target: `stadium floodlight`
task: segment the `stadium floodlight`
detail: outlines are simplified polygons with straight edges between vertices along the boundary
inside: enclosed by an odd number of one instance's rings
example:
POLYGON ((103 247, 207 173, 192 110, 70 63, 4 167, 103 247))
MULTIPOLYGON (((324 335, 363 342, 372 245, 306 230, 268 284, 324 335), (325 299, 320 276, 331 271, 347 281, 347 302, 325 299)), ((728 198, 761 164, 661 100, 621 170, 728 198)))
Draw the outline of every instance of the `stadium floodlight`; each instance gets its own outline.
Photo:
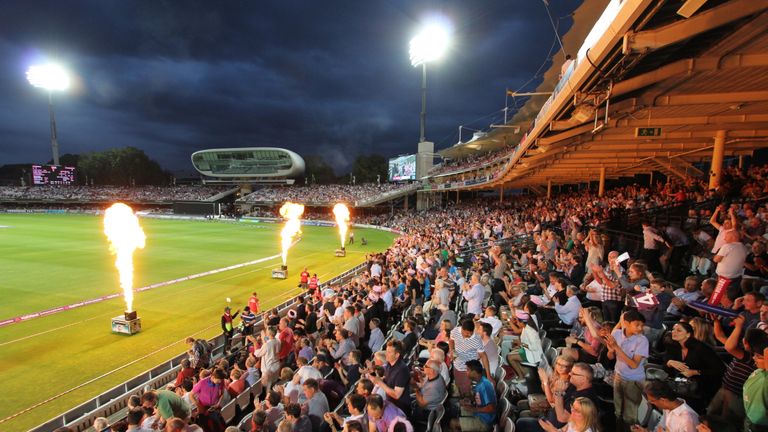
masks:
POLYGON ((450 40, 449 26, 438 23, 432 23, 425 26, 410 42, 410 47, 409 51, 411 63, 414 67, 422 66, 422 108, 420 116, 420 142, 425 142, 426 96, 426 64, 441 58, 446 52, 449 46, 450 40))
POLYGON ((26 73, 27 78, 30 84, 35 87, 44 89, 48 92, 51 135, 51 143, 54 165, 59 165, 59 148, 57 140, 57 135, 52 95, 53 91, 62 91, 68 89, 70 84, 70 77, 64 68, 58 65, 49 63, 42 65, 34 65, 29 68, 26 73))

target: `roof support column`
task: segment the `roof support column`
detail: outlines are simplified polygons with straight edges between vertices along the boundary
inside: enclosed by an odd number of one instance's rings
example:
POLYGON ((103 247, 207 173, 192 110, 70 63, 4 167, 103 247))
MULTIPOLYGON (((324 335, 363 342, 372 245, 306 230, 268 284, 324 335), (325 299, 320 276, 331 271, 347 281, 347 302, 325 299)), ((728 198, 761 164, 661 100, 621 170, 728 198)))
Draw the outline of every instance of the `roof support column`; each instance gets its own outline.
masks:
POLYGON ((709 185, 710 190, 718 188, 722 177, 722 168, 724 157, 726 130, 717 130, 714 140, 714 145, 711 162, 709 185))
POLYGON ((552 180, 548 180, 547 183, 547 197, 548 199, 551 198, 552 186, 552 180))
POLYGON ((604 196, 605 186, 605 182, 606 168, 601 166, 600 171, 599 182, 598 193, 598 197, 602 197, 604 196))
POLYGON ((457 188, 456 193, 456 202, 457 204, 460 203, 460 192, 457 188))
POLYGON ((504 199, 504 186, 502 185, 499 190, 499 202, 500 204, 503 203, 504 199))

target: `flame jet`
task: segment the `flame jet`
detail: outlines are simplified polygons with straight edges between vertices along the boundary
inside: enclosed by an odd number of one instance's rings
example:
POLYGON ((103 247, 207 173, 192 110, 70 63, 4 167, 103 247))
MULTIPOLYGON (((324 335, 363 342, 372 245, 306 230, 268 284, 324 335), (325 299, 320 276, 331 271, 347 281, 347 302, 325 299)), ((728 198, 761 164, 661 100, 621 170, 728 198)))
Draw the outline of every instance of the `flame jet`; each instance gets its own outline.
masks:
POLYGON ((136 249, 144 249, 146 237, 133 210, 128 205, 121 203, 116 203, 106 210, 104 217, 104 232, 110 243, 110 252, 116 256, 115 264, 119 273, 120 284, 123 290, 126 304, 126 312, 133 312, 133 275, 134 271, 133 260, 133 254, 136 249))
POLYGON ((344 249, 347 235, 350 218, 350 213, 348 208, 344 203, 339 203, 334 206, 333 211, 338 227, 341 240, 341 248, 344 249))
POLYGON ((288 202, 286 202, 280 209, 279 213, 286 221, 281 233, 282 258, 283 266, 287 266, 287 260, 288 250, 290 247, 294 237, 301 232, 301 217, 304 211, 304 205, 288 202))

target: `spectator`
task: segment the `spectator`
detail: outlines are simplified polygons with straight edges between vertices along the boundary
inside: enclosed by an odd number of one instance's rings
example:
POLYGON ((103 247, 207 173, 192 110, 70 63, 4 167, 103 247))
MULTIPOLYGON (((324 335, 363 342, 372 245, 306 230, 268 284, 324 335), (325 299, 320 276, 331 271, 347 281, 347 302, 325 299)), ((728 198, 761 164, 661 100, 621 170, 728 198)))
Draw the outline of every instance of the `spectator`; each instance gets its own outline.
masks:
POLYGON ((768 429, 768 363, 766 363, 766 356, 768 356, 768 334, 761 330, 755 329, 749 329, 746 334, 745 338, 749 343, 751 351, 757 368, 744 383, 743 390, 744 407, 746 414, 745 430, 757 432, 768 429))
POLYGON ((459 327, 454 328, 451 332, 451 338, 449 342, 450 350, 454 359, 453 365, 454 367, 453 371, 454 381, 461 395, 464 396, 469 395, 471 391, 471 383, 469 379, 466 364, 470 360, 478 360, 483 353, 483 342, 475 333, 475 323, 470 319, 464 319, 459 327))
POLYGON ((528 301, 525 306, 525 310, 528 314, 529 318, 522 326, 515 316, 510 324, 515 332, 520 332, 519 345, 516 349, 512 349, 506 357, 508 363, 517 375, 516 379, 521 380, 525 377, 525 373, 522 367, 522 363, 534 364, 538 364, 543 355, 543 351, 539 335, 540 325, 539 319, 537 314, 538 306, 532 301, 528 301))
POLYGON ((301 411, 306 414, 312 422, 313 430, 317 430, 323 422, 324 415, 330 410, 327 398, 319 389, 319 384, 317 380, 309 378, 303 384, 303 388, 306 401, 301 411))
POLYGON ((396 419, 405 417, 405 414, 395 405, 385 400, 379 395, 374 395, 368 396, 367 404, 368 432, 388 432, 390 424, 396 419))
POLYGON ((126 420, 128 425, 127 432, 153 432, 152 429, 146 429, 141 426, 146 414, 144 412, 141 408, 132 408, 127 412, 126 420))
POLYGON ((205 427, 203 424, 199 423, 201 421, 200 417, 208 417, 209 410, 216 410, 221 407, 224 394, 225 381, 227 377, 226 371, 217 368, 213 370, 210 376, 199 381, 193 388, 191 398, 196 407, 198 415, 198 424, 205 427))
POLYGON ((441 365, 438 361, 432 360, 428 360, 425 364, 423 372, 416 374, 414 383, 415 391, 416 408, 414 412, 414 418, 419 419, 426 419, 430 411, 437 409, 447 395, 447 384, 440 375, 441 369, 441 365))
POLYGON ((493 385, 486 377, 482 364, 476 360, 470 360, 466 364, 470 380, 476 383, 472 391, 473 395, 470 401, 465 399, 461 401, 461 417, 452 421, 452 428, 463 432, 480 431, 484 432, 492 430, 496 417, 496 394, 493 385))
MULTIPOLYGON (((280 342, 277 338, 277 328, 272 325, 261 331, 261 347, 254 351, 253 356, 261 359, 261 381, 265 389, 269 390, 271 386, 276 380, 281 365, 278 356, 279 352, 280 342)), ((259 342, 258 340, 253 342, 259 342)))
POLYGON ((181 361, 181 366, 175 382, 175 387, 179 387, 185 379, 192 379, 195 375, 195 370, 191 366, 190 359, 186 358, 181 361))
POLYGON ((286 416, 284 422, 291 426, 292 432, 313 432, 313 423, 307 415, 302 413, 302 407, 298 404, 294 403, 288 405, 285 410, 286 416))
MULTIPOLYGON (((649 403, 662 411, 663 415, 656 428, 656 431, 668 431, 672 432, 677 431, 694 431, 699 423, 699 416, 684 400, 679 398, 668 384, 662 381, 651 381, 646 384, 644 389, 646 397, 649 403)), ((647 429, 634 424, 631 432, 645 432, 647 429)))
POLYGON ((634 309, 623 314, 619 328, 613 331, 606 339, 606 344, 608 351, 608 358, 617 360, 614 372, 613 395, 617 425, 616 430, 621 431, 638 422, 637 414, 643 391, 642 387, 645 376, 644 364, 649 354, 649 347, 647 338, 642 334, 645 321, 644 317, 634 309))
POLYGON ((744 337, 742 348, 741 340, 745 333, 743 317, 736 317, 732 322, 734 327, 730 335, 726 337, 723 328, 722 319, 714 320, 714 327, 715 337, 724 344, 726 351, 733 356, 733 360, 728 364, 722 381, 722 385, 711 401, 707 409, 707 413, 741 425, 745 417, 743 397, 743 384, 756 368, 749 342, 744 337))
MULTIPOLYGON (((584 397, 580 397, 573 402, 571 412, 567 426, 562 430, 571 431, 596 432, 600 431, 598 414, 596 405, 589 399, 584 397)), ((552 424, 545 420, 539 420, 539 424, 545 432, 554 432, 558 430, 552 424)))
POLYGON ((375 352, 380 350, 385 340, 385 337, 380 327, 380 320, 376 318, 371 319, 369 324, 370 330, 370 335, 367 345, 371 352, 375 352))
POLYGON ((191 407, 180 397, 171 391, 165 390, 151 390, 142 394, 142 407, 146 409, 152 409, 156 411, 164 421, 174 417, 179 418, 187 422, 191 415, 191 407))
POLYGON ((372 381, 386 393, 388 401, 394 403, 402 412, 410 414, 411 408, 410 379, 410 370, 403 360, 404 348, 402 342, 394 340, 387 343, 386 352, 387 365, 384 378, 372 377, 372 381))

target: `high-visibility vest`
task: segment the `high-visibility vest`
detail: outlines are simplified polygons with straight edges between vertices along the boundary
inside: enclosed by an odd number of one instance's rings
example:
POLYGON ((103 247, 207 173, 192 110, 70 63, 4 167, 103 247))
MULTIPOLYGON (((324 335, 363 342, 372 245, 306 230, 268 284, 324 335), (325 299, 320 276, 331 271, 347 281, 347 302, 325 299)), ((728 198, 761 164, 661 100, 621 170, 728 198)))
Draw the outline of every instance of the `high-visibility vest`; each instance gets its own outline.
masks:
POLYGON ((312 289, 316 289, 318 286, 318 279, 317 277, 314 277, 310 278, 308 286, 312 289))

